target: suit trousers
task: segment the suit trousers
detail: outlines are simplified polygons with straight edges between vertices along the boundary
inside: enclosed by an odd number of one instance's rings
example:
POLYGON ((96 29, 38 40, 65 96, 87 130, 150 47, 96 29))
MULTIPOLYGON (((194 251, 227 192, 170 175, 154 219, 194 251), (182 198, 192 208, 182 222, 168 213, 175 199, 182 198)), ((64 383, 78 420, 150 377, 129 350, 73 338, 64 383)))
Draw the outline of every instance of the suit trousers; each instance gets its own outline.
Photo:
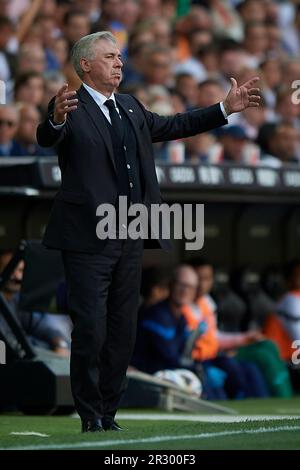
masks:
POLYGON ((77 412, 83 420, 87 420, 110 416, 114 417, 123 393, 126 388, 126 372, 135 346, 137 315, 140 288, 143 247, 143 240, 133 240, 129 238, 124 240, 116 239, 109 239, 101 253, 94 254, 62 250, 62 256, 66 277, 69 314, 73 322, 70 375, 72 392, 77 412))

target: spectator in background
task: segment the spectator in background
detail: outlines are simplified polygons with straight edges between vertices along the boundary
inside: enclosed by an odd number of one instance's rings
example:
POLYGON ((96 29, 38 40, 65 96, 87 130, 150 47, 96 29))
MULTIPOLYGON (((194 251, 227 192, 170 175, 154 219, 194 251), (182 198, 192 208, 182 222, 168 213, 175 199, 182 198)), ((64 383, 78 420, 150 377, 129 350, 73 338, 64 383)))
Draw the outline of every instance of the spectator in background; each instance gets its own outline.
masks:
MULTIPOLYGON (((220 368, 224 368, 227 372, 228 378, 231 377, 232 383, 227 383, 227 387, 234 385, 247 394, 248 392, 257 396, 265 396, 269 393, 274 396, 289 397, 292 395, 291 383, 288 375, 288 371, 285 365, 281 360, 279 356, 279 352, 275 344, 271 341, 266 340, 259 330, 250 330, 247 332, 232 333, 222 332, 218 330, 217 334, 218 348, 220 352, 227 352, 237 360, 239 364, 235 364, 222 355, 214 360, 213 364, 220 368), (240 377, 235 377, 237 372, 240 377), (242 364, 242 369, 238 366, 242 364), (268 392, 266 390, 267 385, 268 392)), ((205 341, 201 345, 201 335, 195 344, 195 355, 201 355, 208 351, 213 352, 214 340, 214 325, 216 310, 216 306, 210 295, 214 280, 214 271, 212 265, 206 260, 197 258, 191 261, 198 276, 199 284, 198 296, 196 301, 197 305, 200 309, 200 319, 203 318, 210 330, 207 338, 204 337, 205 341)), ((230 396, 232 392, 228 391, 230 396)))
MULTIPOLYGON (((187 161, 198 163, 210 163, 211 155, 215 148, 219 148, 220 144, 217 141, 216 135, 212 133, 203 133, 187 138, 184 141, 186 146, 185 149, 185 157, 187 161)), ((219 80, 215 79, 208 79, 198 84, 198 89, 196 105, 197 108, 203 108, 211 105, 216 102, 223 100, 225 95, 224 89, 219 80)))
POLYGON ((290 88, 292 84, 295 80, 299 80, 300 74, 300 63, 298 58, 296 59, 291 59, 283 61, 282 62, 282 72, 283 70, 282 79, 282 85, 286 85, 286 88, 290 88))
POLYGON ((158 17, 160 16, 161 8, 161 0, 140 0, 140 13, 139 20, 147 20, 154 17, 158 17))
POLYGON ((60 72, 57 71, 53 72, 49 72, 44 75, 44 90, 42 102, 40 106, 41 112, 42 110, 43 115, 47 113, 48 105, 48 104, 52 97, 56 95, 58 91, 63 85, 66 81, 66 80, 65 76, 60 72))
POLYGON ((219 68, 219 64, 218 59, 219 52, 217 44, 216 45, 215 41, 211 43, 203 46, 198 49, 197 54, 197 58, 204 67, 208 76, 211 78, 220 78, 219 68))
POLYGON ((267 12, 265 2, 261 0, 243 0, 237 4, 237 9, 244 23, 255 22, 259 22, 264 23, 267 18, 267 12))
POLYGON ((295 259, 288 263, 285 269, 285 276, 287 292, 279 302, 277 306, 277 311, 283 325, 289 336, 292 341, 300 339, 300 259, 295 259))
POLYGON ((16 102, 26 103, 34 105, 39 108, 41 106, 44 94, 44 81, 43 77, 39 72, 29 71, 19 75, 15 83, 14 92, 14 98, 16 102))
POLYGON ((59 70, 60 64, 55 54, 54 50, 55 41, 59 34, 59 31, 56 25, 56 18, 52 16, 40 16, 36 20, 35 24, 39 27, 40 31, 40 40, 43 47, 45 53, 46 63, 46 70, 59 70))
POLYGON ((13 36, 14 32, 14 26, 12 21, 8 17, 4 16, 0 16, 0 79, 6 82, 11 79, 14 75, 16 66, 15 59, 15 55, 8 51, 8 45, 10 40, 13 36))
POLYGON ((88 16, 86 12, 82 10, 78 9, 70 9, 65 15, 63 19, 63 32, 64 36, 67 41, 68 45, 70 51, 73 46, 80 38, 89 34, 91 29, 90 21, 88 16))
POLYGON ((299 57, 300 53, 300 38, 299 34, 300 28, 300 4, 298 3, 295 8, 295 14, 293 24, 283 30, 283 44, 288 54, 292 57, 299 57))
POLYGON ((12 104, 8 105, 1 105, 0 108, 0 157, 19 156, 25 156, 26 152, 22 149, 15 139, 20 117, 19 112, 16 106, 12 104))
MULTIPOLYGON (((170 285, 170 293, 167 299, 155 304, 144 310, 142 318, 138 326, 137 339, 135 350, 131 363, 135 367, 143 371, 151 374, 161 370, 168 369, 187 368, 192 371, 203 381, 203 372, 201 362, 193 360, 190 356, 190 350, 189 341, 190 331, 184 315, 182 309, 185 305, 193 301, 197 292, 198 284, 197 275, 191 267, 186 265, 181 265, 175 269, 170 285)), ((225 397, 222 387, 223 379, 223 373, 216 368, 207 368, 206 375, 204 382, 204 388, 211 399, 216 397, 218 389, 221 389, 222 397, 225 397)))
POLYGON ((276 311, 268 316, 263 330, 265 335, 276 343, 279 349, 282 360, 288 365, 291 378, 294 389, 299 393, 300 389, 300 367, 292 363, 292 355, 295 350, 292 343, 300 339, 300 259, 293 259, 285 266, 285 279, 287 291, 277 303, 276 311))
MULTIPOLYGON (((75 7, 73 0, 56 0, 57 2, 56 10, 55 12, 55 16, 58 28, 61 32, 62 33, 64 25, 64 18, 67 12, 68 12, 75 7)), ((80 7, 80 9, 84 9, 81 6, 80 7)))
POLYGON ((88 16, 91 23, 94 23, 98 21, 100 17, 101 13, 101 3, 103 3, 99 0, 75 0, 76 7, 84 11, 88 16))
POLYGON ((35 72, 41 74, 46 70, 46 57, 45 52, 42 46, 38 44, 31 44, 27 43, 22 45, 18 53, 17 72, 18 75, 22 75, 23 73, 30 72, 35 72))
POLYGON ((144 52, 147 48, 149 44, 153 43, 154 37, 152 33, 146 28, 141 26, 132 30, 131 34, 129 35, 128 48, 128 55, 127 59, 124 64, 123 71, 123 78, 122 85, 137 84, 143 81, 142 71, 144 56, 144 52))
POLYGON ((149 31, 153 34, 154 43, 162 47, 171 48, 172 44, 172 31, 170 22, 166 19, 160 16, 154 17, 147 21, 146 21, 145 25, 149 31))
MULTIPOLYGON (((68 317, 64 315, 51 314, 34 312, 32 313, 20 311, 18 307, 19 296, 24 270, 24 261, 20 261, 10 279, 2 289, 2 293, 7 301, 16 320, 24 329, 32 343, 34 345, 51 349, 59 355, 68 357, 70 346, 70 321, 68 317)), ((0 251, 0 274, 13 257, 13 252, 8 249, 0 251)), ((0 321, 2 326, 9 328, 1 314, 0 313, 0 321)))
POLYGON ((96 26, 95 30, 111 30, 111 27, 114 22, 120 22, 122 18, 121 14, 122 8, 122 0, 101 0, 101 14, 99 22, 96 26))
POLYGON ((254 68, 258 68, 260 63, 265 59, 268 46, 268 38, 267 29, 264 23, 256 22, 251 22, 245 24, 245 32, 244 45, 247 56, 248 65, 254 68))
POLYGON ((12 19, 14 18, 18 20, 19 19, 21 14, 23 14, 26 9, 29 5, 29 0, 1 0, 0 3, 0 14, 6 15, 7 16, 12 19))
POLYGON ((224 99, 225 95, 225 91, 222 85, 218 80, 214 79, 207 79, 199 84, 198 89, 198 94, 197 99, 196 106, 200 108, 204 108, 224 99))
POLYGON ((288 164, 294 164, 299 163, 297 156, 297 148, 299 148, 299 132, 290 122, 279 122, 267 127, 267 143, 265 144, 267 153, 264 153, 262 159, 262 163, 270 166, 277 167, 288 164))
POLYGON ((275 119, 276 118, 278 122, 283 120, 290 123, 299 130, 300 128, 300 104, 296 104, 292 98, 293 91, 295 90, 290 87, 282 86, 278 91, 276 99, 276 105, 275 109, 276 113, 275 119))
POLYGON ((185 105, 187 110, 194 108, 197 104, 198 94, 198 85, 196 80, 192 74, 186 73, 181 73, 176 75, 175 82, 175 90, 183 97, 185 105))
POLYGON ((266 54, 271 57, 277 57, 283 59, 287 56, 286 52, 283 47, 282 42, 282 32, 279 26, 276 22, 272 21, 265 22, 267 37, 267 47, 266 54))
POLYGON ((42 156, 52 156, 56 155, 55 149, 51 148, 45 148, 41 147, 37 144, 36 137, 36 129, 38 125, 41 120, 41 115, 37 108, 31 104, 25 103, 20 105, 19 110, 19 123, 18 128, 16 134, 16 142, 20 147, 22 153, 27 156, 37 157, 42 156))
MULTIPOLYGON (((234 357, 223 354, 218 354, 222 344, 221 333, 217 331, 217 327, 216 306, 209 294, 212 288, 214 276, 212 266, 207 260, 197 258, 191 261, 199 280, 197 296, 192 303, 182 306, 182 311, 191 330, 196 332, 198 329, 201 333, 195 341, 192 350, 192 356, 194 360, 201 361, 205 368, 208 366, 214 366, 222 370, 226 375, 224 386, 229 398, 264 397, 268 396, 268 392, 262 376, 259 370, 255 365, 246 361, 238 361, 234 357)), ((257 338, 257 332, 249 332, 249 333, 230 335, 231 339, 234 337, 235 346, 251 342, 257 338)))
POLYGON ((208 45, 212 44, 213 39, 213 35, 211 30, 207 29, 194 29, 189 32, 188 39, 190 54, 188 58, 180 63, 175 65, 175 73, 178 74, 187 73, 193 75, 194 79, 199 83, 207 78, 207 72, 204 66, 200 61, 198 55, 199 50, 208 45))
POLYGON ((176 91, 176 89, 171 89, 170 91, 170 95, 171 105, 173 109, 174 113, 174 114, 179 113, 184 113, 186 110, 186 106, 185 101, 181 94, 176 91))
POLYGON ((228 125, 218 134, 220 137, 219 141, 210 148, 208 152, 208 162, 212 164, 229 163, 242 165, 243 164, 255 166, 259 163, 260 155, 259 148, 249 140, 244 128, 238 125, 228 125))
POLYGON ((214 30, 215 30, 217 35, 222 36, 226 35, 226 36, 239 41, 243 38, 243 27, 241 19, 232 4, 231 0, 210 0, 209 6, 212 16, 214 30))
POLYGON ((203 133, 184 139, 185 145, 185 160, 192 163, 208 163, 211 149, 215 145, 217 140, 215 136, 211 133, 207 132, 208 133, 203 133))
POLYGON ((242 44, 229 38, 225 38, 220 40, 218 45, 219 49, 219 69, 220 77, 225 91, 226 93, 230 86, 230 77, 237 76, 242 68, 249 65, 247 55, 245 50, 242 44))
MULTIPOLYGON (((123 24, 123 18, 126 13, 126 9, 128 9, 128 4, 125 3, 125 10, 124 8, 124 4, 122 0, 102 0, 101 5, 101 15, 99 21, 92 28, 91 32, 105 31, 109 31, 113 33, 117 40, 120 49, 123 53, 126 49, 128 38, 128 32, 125 26, 126 19, 123 24)), ((129 8, 129 14, 130 12, 130 6, 129 8)))
POLYGON ((128 39, 128 34, 132 30, 134 26, 137 22, 140 12, 140 2, 136 0, 123 0, 122 3, 122 16, 121 21, 127 32, 126 37, 127 41, 128 39))
POLYGON ((167 299, 153 305, 143 312, 143 317, 140 324, 140 329, 137 333, 137 340, 135 352, 131 364, 141 370, 150 373, 163 369, 174 369, 182 366, 182 357, 186 341, 189 334, 186 322, 181 310, 182 306, 191 301, 195 297, 198 286, 198 280, 196 275, 191 268, 179 267, 175 271, 170 288, 170 295, 167 299))
POLYGON ((262 91, 262 95, 268 108, 273 109, 275 108, 277 91, 282 83, 283 76, 283 72, 280 59, 276 57, 268 57, 260 64, 260 68, 262 72, 263 87, 262 91))
POLYGON ((256 109, 249 112, 244 112, 240 113, 237 117, 233 116, 229 118, 230 125, 237 125, 243 128, 246 134, 248 139, 253 142, 258 137, 259 130, 264 123, 274 120, 274 113, 270 110, 268 108, 263 98, 260 101, 260 106, 256 109))
POLYGON ((169 296, 169 292, 170 274, 167 269, 162 266, 150 266, 152 267, 145 268, 142 273, 141 289, 141 293, 143 300, 140 310, 141 311, 164 300, 169 296))
POLYGON ((166 87, 170 86, 172 79, 172 63, 170 59, 170 55, 171 53, 170 49, 159 46, 152 44, 147 47, 144 51, 144 55, 142 68, 143 80, 146 85, 162 85, 166 87))
POLYGON ((60 69, 63 69, 67 62, 68 58, 68 43, 66 39, 62 36, 61 36, 54 39, 52 47, 53 54, 55 55, 57 61, 58 61, 60 69))

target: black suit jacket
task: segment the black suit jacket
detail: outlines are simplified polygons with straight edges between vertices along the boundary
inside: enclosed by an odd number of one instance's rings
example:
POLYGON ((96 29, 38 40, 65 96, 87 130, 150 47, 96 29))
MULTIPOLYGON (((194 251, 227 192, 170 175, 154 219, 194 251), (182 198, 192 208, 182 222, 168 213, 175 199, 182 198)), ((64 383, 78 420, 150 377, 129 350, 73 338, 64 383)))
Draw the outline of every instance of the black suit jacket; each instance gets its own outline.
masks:
MULTIPOLYGON (((117 197, 117 187, 116 170, 110 133, 104 121, 105 117, 94 100, 82 85, 77 93, 78 103, 77 109, 69 114, 65 125, 59 130, 53 128, 49 120, 52 116, 54 105, 54 98, 49 102, 48 117, 37 127, 37 141, 43 147, 56 146, 62 177, 61 188, 55 198, 43 241, 46 246, 59 249, 94 253, 101 251, 105 245, 105 241, 97 239, 96 226, 99 220, 96 214, 97 205, 104 203, 115 204, 117 197)), ((152 142, 166 141, 194 135, 223 125, 227 123, 218 104, 203 109, 168 117, 164 117, 148 111, 132 96, 123 94, 116 94, 116 101, 130 120, 136 135, 142 172, 144 180, 144 204, 149 207, 153 203, 161 203, 160 191, 156 175, 152 146, 152 142)), ((159 239, 155 246, 170 250, 169 241, 159 239)), ((156 244, 150 243, 149 246, 153 248, 156 244)))

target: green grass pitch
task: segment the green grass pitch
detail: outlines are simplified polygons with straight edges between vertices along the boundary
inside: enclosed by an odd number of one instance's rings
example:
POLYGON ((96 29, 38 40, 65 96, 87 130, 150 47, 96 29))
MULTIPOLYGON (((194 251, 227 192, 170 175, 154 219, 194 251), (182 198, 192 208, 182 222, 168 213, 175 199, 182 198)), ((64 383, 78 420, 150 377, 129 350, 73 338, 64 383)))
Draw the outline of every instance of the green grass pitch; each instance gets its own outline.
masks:
POLYGON ((161 412, 157 410, 121 410, 118 416, 118 421, 125 429, 123 433, 110 432, 94 434, 80 434, 80 420, 70 416, 25 416, 17 414, 0 414, 0 449, 9 449, 31 450, 38 449, 74 449, 133 450, 141 449, 146 450, 188 450, 202 449, 235 450, 254 449, 261 450, 300 449, 300 396, 292 399, 276 399, 232 401, 222 403, 236 411, 236 415, 220 415, 216 416, 161 412), (24 433, 36 433, 28 436, 24 433))

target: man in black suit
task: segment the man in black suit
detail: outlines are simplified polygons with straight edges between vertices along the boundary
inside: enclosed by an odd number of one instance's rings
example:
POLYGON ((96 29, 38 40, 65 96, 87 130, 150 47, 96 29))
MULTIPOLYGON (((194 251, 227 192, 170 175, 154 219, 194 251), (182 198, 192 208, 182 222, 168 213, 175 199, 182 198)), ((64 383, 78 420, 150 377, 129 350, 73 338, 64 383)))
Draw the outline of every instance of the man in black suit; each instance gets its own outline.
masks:
MULTIPOLYGON (((82 420, 82 431, 121 430, 114 418, 125 386, 126 372, 134 348, 143 245, 143 240, 117 237, 104 240, 97 237, 96 228, 98 220, 96 210, 101 203, 109 203, 117 207, 119 196, 126 196, 129 203, 142 203, 147 207, 162 202, 156 175, 151 143, 190 136, 226 124, 228 113, 240 111, 249 106, 257 106, 259 102, 258 89, 254 88, 257 77, 238 88, 236 81, 232 78, 232 87, 224 102, 205 109, 169 117, 162 117, 147 111, 134 97, 115 93, 121 81, 122 59, 114 37, 110 32, 100 32, 81 38, 75 45, 72 52, 72 63, 83 84, 77 92, 68 90, 68 84, 64 85, 50 102, 48 118, 39 125, 37 132, 38 143, 42 146, 56 146, 62 175, 62 185, 56 196, 44 238, 46 246, 61 250, 66 274, 69 308, 73 323, 71 359, 71 385, 76 408, 82 420)), ((169 249, 169 241, 160 238, 155 242, 164 249, 169 249)))

